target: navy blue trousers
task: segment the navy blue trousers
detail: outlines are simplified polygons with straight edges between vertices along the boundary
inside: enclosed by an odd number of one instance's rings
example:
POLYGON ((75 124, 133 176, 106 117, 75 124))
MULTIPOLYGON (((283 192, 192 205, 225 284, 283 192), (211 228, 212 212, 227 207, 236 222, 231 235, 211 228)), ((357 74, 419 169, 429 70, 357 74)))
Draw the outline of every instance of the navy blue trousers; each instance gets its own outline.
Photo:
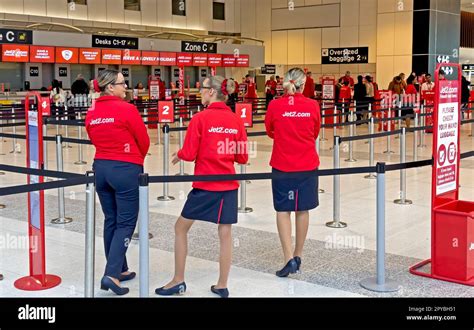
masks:
POLYGON ((139 165, 125 162, 106 160, 95 160, 93 165, 96 181, 96 188, 105 218, 103 235, 104 239, 105 253, 107 262, 104 276, 109 276, 114 278, 118 278, 122 272, 128 271, 128 266, 126 258, 126 253, 136 226, 139 208, 139 174, 143 173, 143 167, 139 165))

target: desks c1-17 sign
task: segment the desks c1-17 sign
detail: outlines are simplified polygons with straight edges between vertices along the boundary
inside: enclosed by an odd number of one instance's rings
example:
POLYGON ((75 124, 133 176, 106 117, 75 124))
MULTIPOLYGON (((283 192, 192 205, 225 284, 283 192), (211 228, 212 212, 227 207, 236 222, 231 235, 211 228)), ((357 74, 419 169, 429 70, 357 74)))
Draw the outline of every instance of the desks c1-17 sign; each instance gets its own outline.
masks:
POLYGON ((351 64, 368 63, 368 57, 369 47, 349 47, 347 48, 322 48, 322 64, 351 64))

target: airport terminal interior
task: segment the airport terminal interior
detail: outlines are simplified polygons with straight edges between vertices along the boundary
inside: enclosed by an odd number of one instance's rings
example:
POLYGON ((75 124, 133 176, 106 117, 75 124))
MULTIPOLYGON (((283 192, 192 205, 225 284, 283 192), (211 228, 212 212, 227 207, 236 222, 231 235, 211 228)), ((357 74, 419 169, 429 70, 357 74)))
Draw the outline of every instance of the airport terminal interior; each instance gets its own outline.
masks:
MULTIPOLYGON (((90 100, 98 96, 91 81, 107 69, 119 70, 127 84, 125 101, 137 106, 151 140, 143 169, 150 177, 194 175, 194 162, 171 163, 172 155, 182 147, 192 118, 207 109, 201 103, 204 81, 213 75, 236 81, 235 101, 230 107, 247 119, 239 103, 251 107, 252 121, 248 122, 249 159, 246 165, 235 164, 235 173, 271 173, 272 139, 266 134, 265 119, 269 102, 283 97, 286 73, 292 68, 301 68, 306 76, 305 95, 319 103, 322 127, 315 145, 320 161, 319 170, 357 169, 337 176, 331 171, 319 174, 319 207, 309 210, 309 227, 299 271, 283 278, 275 275, 285 264, 273 202, 271 180, 258 178, 240 181, 238 222, 232 226, 232 262, 228 284, 231 297, 474 297, 474 155, 474 95, 469 84, 474 81, 474 2, 468 0, 15 0, 0 0, 0 207, 0 297, 120 297, 99 287, 107 264, 103 241, 104 217, 99 199, 96 195, 94 238, 89 240, 86 183, 44 190, 44 199, 35 206, 28 198, 40 192, 15 191, 36 183, 39 177, 21 169, 34 167, 29 157, 34 144, 46 170, 79 174, 63 178, 44 176, 44 182, 52 184, 84 177, 91 170, 96 150, 89 140, 84 123, 90 100), (463 204, 449 215, 458 220, 436 221, 432 195, 447 187, 433 171, 432 159, 441 170, 446 158, 453 163, 451 184, 445 195, 463 204), (439 86, 458 87, 451 120, 454 145, 432 154, 444 137, 441 127, 433 126, 434 117, 448 92, 439 86), (44 260, 46 273, 61 277, 59 285, 43 290, 21 289, 16 281, 33 273, 41 286, 41 265, 44 260), (459 250, 442 247, 441 226, 457 227, 459 250), (47 109, 42 115, 44 142, 32 138, 31 113, 47 109), (375 175, 372 168, 379 162, 388 166, 417 161, 421 163, 375 175), (73 91, 78 79, 86 84, 86 98, 80 100, 73 91), (159 114, 160 102, 174 102, 174 115, 159 114), (437 270, 429 263, 419 268, 428 276, 414 275, 413 266, 432 258, 437 270), (405 108, 395 100, 402 95, 414 96, 405 108), (367 279, 377 278, 388 285, 363 285, 367 279), (357 99, 357 86, 364 86, 363 99, 357 99), (93 239, 93 273, 89 267, 93 239), (401 115, 410 107, 409 121, 401 115), (64 139, 59 145, 56 136, 64 139)), ((138 277, 122 284, 131 290, 125 297, 159 297, 154 290, 168 283, 174 274, 175 226, 191 190, 192 179, 185 182, 149 183, 148 285, 142 285, 140 242, 147 238, 137 234, 128 244, 128 266, 138 277)), ((208 289, 219 277, 219 238, 216 224, 197 220, 189 232, 184 297, 218 297, 208 289)), ((292 216, 292 242, 295 238, 294 212, 292 216)), ((145 214, 141 201, 139 220, 145 214)))

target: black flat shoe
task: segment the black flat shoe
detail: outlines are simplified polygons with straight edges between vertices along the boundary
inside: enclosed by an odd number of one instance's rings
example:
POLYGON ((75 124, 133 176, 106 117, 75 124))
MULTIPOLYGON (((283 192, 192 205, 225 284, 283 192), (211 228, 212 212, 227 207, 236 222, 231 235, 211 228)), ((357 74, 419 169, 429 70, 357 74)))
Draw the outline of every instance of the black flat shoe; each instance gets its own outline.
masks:
POLYGON ((127 281, 134 279, 136 277, 136 273, 135 272, 131 272, 131 273, 127 275, 123 275, 121 274, 119 278, 119 280, 120 282, 127 281))
POLYGON ((295 256, 294 259, 297 265, 297 267, 296 271, 299 272, 300 270, 301 262, 301 258, 299 256, 295 256))
POLYGON ((227 288, 224 288, 218 289, 214 286, 216 285, 212 285, 211 287, 211 291, 216 294, 220 296, 222 298, 228 298, 229 296, 229 292, 227 288))
POLYGON ((293 259, 291 259, 282 269, 276 272, 276 276, 281 277, 287 277, 289 274, 296 273, 297 269, 297 264, 295 260, 293 259))
POLYGON ((177 294, 181 295, 182 294, 185 292, 187 287, 186 286, 185 282, 180 283, 170 288, 166 289, 163 287, 157 288, 155 291, 156 294, 159 295, 165 296, 169 296, 177 294))
POLYGON ((124 288, 119 286, 112 281, 113 280, 106 276, 104 276, 101 281, 101 289, 107 291, 110 289, 112 291, 116 294, 119 295, 124 295, 128 293, 129 293, 129 288, 124 288))

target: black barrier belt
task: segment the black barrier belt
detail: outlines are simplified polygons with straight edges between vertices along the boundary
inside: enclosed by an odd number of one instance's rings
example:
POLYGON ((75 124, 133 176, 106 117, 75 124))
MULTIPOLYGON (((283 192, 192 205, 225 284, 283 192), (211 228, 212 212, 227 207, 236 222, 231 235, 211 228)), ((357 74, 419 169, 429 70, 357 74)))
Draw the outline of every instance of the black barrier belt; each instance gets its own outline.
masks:
POLYGON ((22 139, 26 139, 26 135, 14 134, 4 133, 0 133, 0 137, 11 138, 22 139))
MULTIPOLYGON (((62 143, 67 142, 71 143, 88 145, 92 145, 92 142, 89 140, 84 140, 73 138, 71 138, 61 137, 62 143)), ((45 141, 56 141, 56 137, 50 136, 44 136, 43 139, 45 141)))
POLYGON ((0 127, 4 128, 11 127, 15 127, 24 126, 27 124, 24 122, 20 123, 8 124, 0 124, 0 127))
POLYGON ((85 121, 83 120, 63 120, 47 119, 45 122, 45 124, 51 125, 55 125, 74 126, 85 126, 85 121))
POLYGON ((474 118, 470 119, 463 120, 462 119, 461 124, 474 123, 474 118))
POLYGON ((61 178, 66 179, 85 175, 81 174, 66 172, 61 172, 41 169, 37 169, 22 167, 8 165, 4 164, 0 164, 0 170, 7 171, 5 172, 10 172, 24 174, 41 176, 48 177, 61 178))
POLYGON ((420 131, 424 130, 431 129, 434 127, 432 126, 421 126, 417 127, 414 127, 406 128, 406 132, 411 132, 420 131))
POLYGON ((249 137, 264 136, 268 135, 267 134, 267 132, 248 132, 247 135, 249 137))
POLYGON ((359 174, 376 172, 376 166, 372 167, 343 168, 339 169, 328 169, 313 171, 291 172, 269 173, 256 173, 244 174, 222 175, 196 175, 174 176, 149 176, 149 183, 163 183, 167 182, 171 183, 186 182, 198 182, 221 181, 232 181, 255 180, 284 179, 295 179, 312 177, 317 176, 329 176, 338 175, 359 174))
POLYGON ((332 124, 322 124, 321 127, 324 128, 330 128, 336 126, 336 127, 343 126, 350 126, 355 124, 359 124, 368 123, 371 121, 369 120, 361 120, 359 121, 355 121, 351 122, 349 121, 344 123, 332 124))
POLYGON ((461 159, 463 159, 467 158, 474 157, 474 150, 472 151, 466 152, 461 154, 461 159))
POLYGON ((54 189, 73 186, 81 185, 94 182, 95 177, 91 176, 89 177, 84 176, 80 177, 76 177, 58 181, 42 183, 21 185, 19 186, 15 186, 0 188, 0 196, 4 196, 9 195, 25 193, 36 191, 54 189))
POLYGON ((433 159, 428 159, 430 160, 425 160, 413 162, 386 165, 386 171, 398 171, 398 170, 414 168, 420 167, 429 166, 433 164, 433 159))
POLYGON ((402 132, 402 130, 393 130, 395 131, 390 131, 377 133, 370 135, 360 135, 356 136, 340 137, 340 142, 346 142, 351 141, 368 139, 372 138, 376 138, 393 135, 401 134, 402 132))

